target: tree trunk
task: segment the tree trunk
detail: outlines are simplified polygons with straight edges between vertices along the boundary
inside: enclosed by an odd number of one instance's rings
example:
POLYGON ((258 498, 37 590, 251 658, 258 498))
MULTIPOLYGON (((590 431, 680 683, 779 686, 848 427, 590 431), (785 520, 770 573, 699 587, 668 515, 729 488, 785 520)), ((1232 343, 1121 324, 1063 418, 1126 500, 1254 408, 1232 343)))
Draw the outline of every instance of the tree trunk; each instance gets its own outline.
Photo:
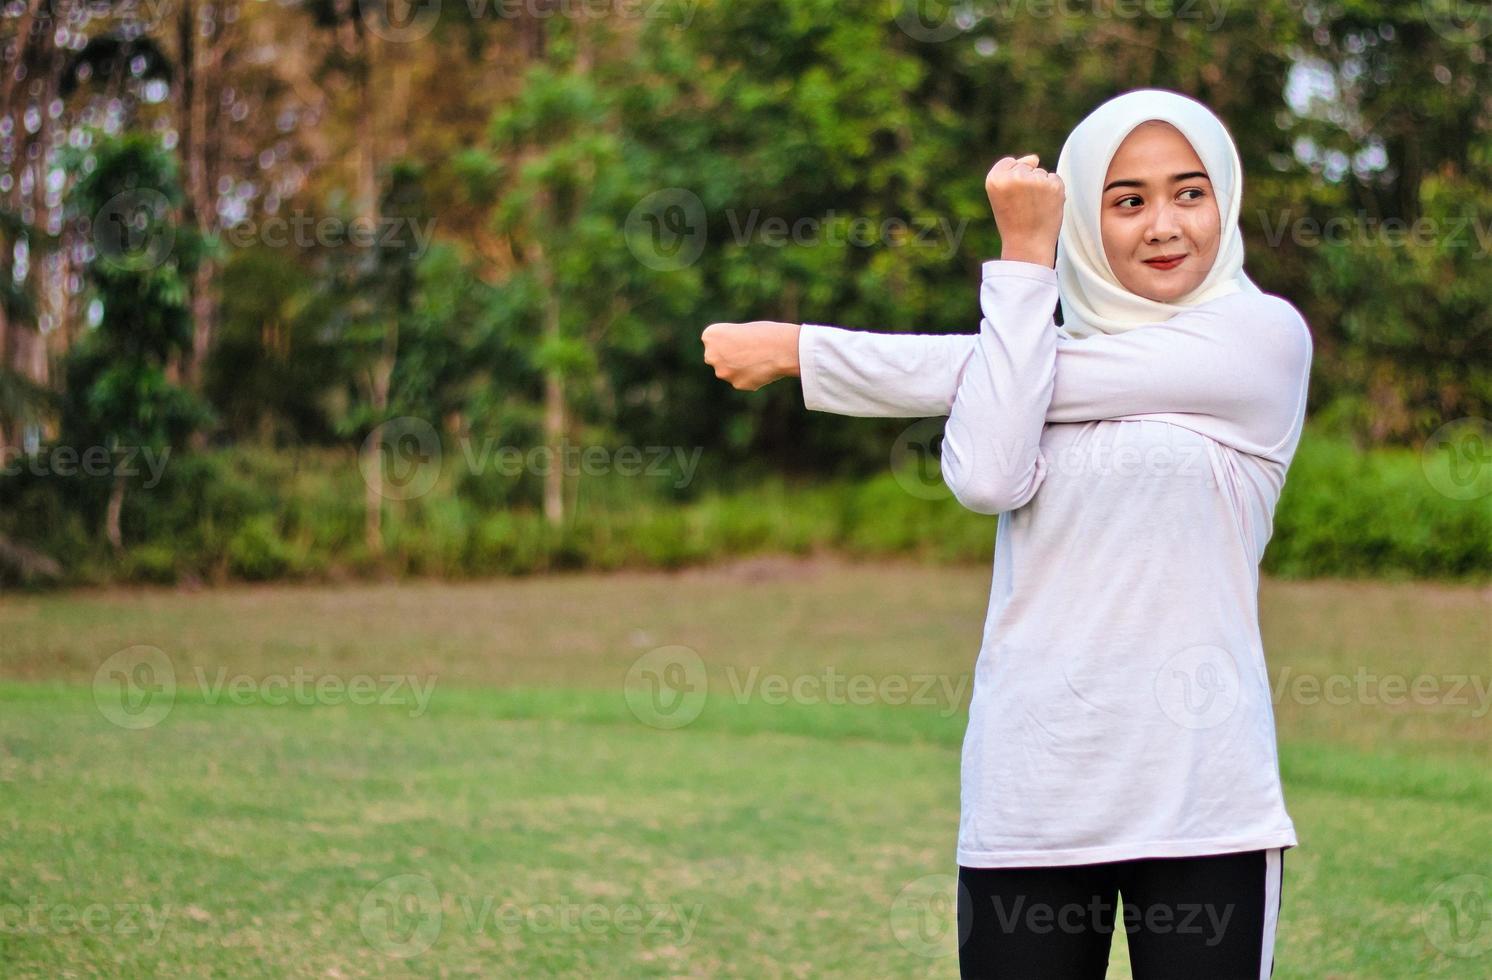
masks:
POLYGON ((362 471, 365 483, 365 544, 372 555, 381 555, 383 551, 383 541, 381 531, 382 493, 382 474, 383 458, 379 440, 371 438, 364 441, 362 449, 362 471))
MULTIPOLYGON (((359 103, 357 126, 358 147, 356 176, 358 218, 371 229, 375 228, 379 211, 377 195, 377 153, 380 134, 373 82, 377 44, 377 37, 367 31, 361 19, 354 18, 350 24, 358 51, 356 74, 359 103)), ((383 461, 378 439, 365 442, 363 467, 367 488, 365 499, 365 542, 370 551, 377 556, 383 554, 382 519, 383 461)), ((375 424, 384 423, 397 344, 397 310, 380 311, 388 317, 381 351, 368 368, 366 390, 375 424)), ((370 250, 366 262, 375 263, 378 257, 370 250)))
MULTIPOLYGON (((544 368, 545 399, 543 421, 544 442, 550 453, 550 464, 544 475, 543 506, 545 517, 549 524, 557 527, 563 523, 565 512, 564 494, 565 478, 563 454, 566 424, 564 376, 560 368, 552 363, 544 368)), ((553 268, 543 247, 536 242, 531 247, 530 254, 544 293, 543 330, 543 343, 552 344, 561 338, 561 310, 555 287, 553 268)), ((546 193, 539 201, 540 208, 548 206, 546 193)))
MULTIPOLYGON (((0 73, 0 118, 10 121, 14 136, 12 189, 0 200, 0 209, 10 210, 16 218, 24 220, 28 204, 22 191, 24 171, 32 166, 30 154, 39 141, 22 122, 27 104, 47 105, 50 100, 50 85, 38 103, 24 91, 39 79, 50 77, 36 70, 45 63, 54 34, 50 31, 33 32, 44 0, 29 0, 15 22, 15 63, 6 65, 0 73)), ((17 333, 27 325, 12 320, 7 310, 0 303, 0 372, 13 371, 29 377, 19 355, 21 339, 17 333)), ((23 420, 0 418, 0 452, 20 441, 23 420)), ((14 242, 5 235, 0 252, 0 281, 11 282, 14 242)), ((39 257, 33 249, 30 259, 34 270, 28 274, 29 282, 35 283, 39 257)), ((41 163, 34 167, 35 184, 40 184, 45 171, 41 163)), ((33 184, 33 197, 39 196, 33 184)), ((44 127, 40 135, 48 135, 44 127)))
MULTIPOLYGON (((200 34, 203 9, 195 0, 185 0, 180 9, 177 28, 181 82, 177 106, 186 174, 185 192, 188 221, 201 236, 211 235, 215 224, 214 187, 211 163, 210 110, 215 94, 219 92, 228 26, 221 11, 210 12, 210 33, 200 34)), ((215 290, 217 269, 213 261, 204 257, 193 274, 191 304, 193 320, 193 344, 184 374, 191 388, 200 392, 203 382, 204 366, 215 336, 218 307, 215 290)), ((204 434, 194 433, 194 441, 201 442, 204 434)))
MULTIPOLYGON (((565 423, 564 380, 559 370, 551 366, 545 370, 545 396, 544 429, 545 440, 551 451, 550 465, 545 475, 544 486, 544 513, 549 525, 557 527, 563 523, 565 513, 564 500, 564 441, 565 423)), ((546 311, 546 336, 557 336, 558 305, 550 301, 546 311)))
POLYGON ((121 515, 127 480, 126 474, 116 473, 107 506, 105 528, 106 537, 116 553, 121 553, 123 549, 121 526, 121 515))

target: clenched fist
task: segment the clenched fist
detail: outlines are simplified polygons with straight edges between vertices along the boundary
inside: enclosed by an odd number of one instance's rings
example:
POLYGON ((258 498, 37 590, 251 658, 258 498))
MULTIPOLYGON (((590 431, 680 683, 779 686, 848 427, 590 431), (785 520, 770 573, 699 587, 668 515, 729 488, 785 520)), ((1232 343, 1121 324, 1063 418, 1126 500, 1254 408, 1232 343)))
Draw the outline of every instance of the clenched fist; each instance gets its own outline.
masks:
POLYGON ((715 368, 715 375, 740 390, 754 391, 779 378, 798 375, 799 371, 798 354, 799 324, 773 321, 753 321, 744 323, 716 323, 708 325, 701 335, 705 350, 704 361, 715 368))
POLYGON ((1065 189, 1061 178, 1038 166, 1039 158, 1034 154, 1019 158, 1005 157, 996 162, 986 177, 986 190, 998 227, 1002 243, 1002 258, 1052 266, 1063 216, 1065 189))

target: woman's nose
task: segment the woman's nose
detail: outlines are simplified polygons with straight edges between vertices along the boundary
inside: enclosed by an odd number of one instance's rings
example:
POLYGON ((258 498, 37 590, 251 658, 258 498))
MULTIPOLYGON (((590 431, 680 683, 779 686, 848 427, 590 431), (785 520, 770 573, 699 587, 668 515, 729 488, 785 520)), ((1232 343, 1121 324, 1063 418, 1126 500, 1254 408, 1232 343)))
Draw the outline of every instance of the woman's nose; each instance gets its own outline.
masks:
POLYGON ((1150 223, 1146 230, 1146 240, 1151 243, 1168 241, 1179 237, 1179 225, 1175 219, 1175 214, 1169 204, 1159 204, 1153 209, 1150 223))

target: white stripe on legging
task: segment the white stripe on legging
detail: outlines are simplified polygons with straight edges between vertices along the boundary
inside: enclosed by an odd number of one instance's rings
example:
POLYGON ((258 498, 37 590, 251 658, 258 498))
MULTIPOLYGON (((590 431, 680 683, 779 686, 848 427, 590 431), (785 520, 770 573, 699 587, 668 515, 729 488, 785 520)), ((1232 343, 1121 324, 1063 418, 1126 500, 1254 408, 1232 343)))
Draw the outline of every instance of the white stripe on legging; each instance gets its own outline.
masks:
POLYGON ((1265 851, 1266 862, 1264 896, 1264 925, 1259 976, 1260 980, 1270 980, 1273 964, 1273 950, 1281 898, 1282 848, 1272 848, 1265 851))

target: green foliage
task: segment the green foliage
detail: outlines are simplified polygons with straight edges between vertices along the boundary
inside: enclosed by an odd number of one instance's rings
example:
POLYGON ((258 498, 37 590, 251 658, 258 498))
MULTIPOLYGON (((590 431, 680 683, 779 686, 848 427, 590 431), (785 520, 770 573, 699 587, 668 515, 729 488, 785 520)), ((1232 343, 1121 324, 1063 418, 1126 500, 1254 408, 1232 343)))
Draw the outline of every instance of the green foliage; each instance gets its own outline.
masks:
MULTIPOLYGON (((223 274, 223 322, 208 389, 225 420, 224 438, 284 445, 356 440, 388 416, 446 419, 473 435, 536 444, 545 369, 564 377, 569 418, 610 436, 721 447, 733 466, 866 473, 879 462, 876 430, 800 413, 790 385, 750 394, 727 391, 700 365, 698 333, 709 322, 767 318, 919 332, 972 331, 978 324, 976 269, 999 245, 981 183, 991 159, 1020 148, 1054 161, 1069 128, 1100 101, 1128 88, 1158 86, 1184 91, 1212 105, 1231 127, 1248 175, 1244 219, 1256 281, 1300 305, 1320 343, 1312 408, 1368 442, 1411 442, 1439 418, 1489 414, 1484 248, 1372 251, 1270 239, 1278 223, 1350 214, 1446 220, 1483 214, 1491 158, 1478 100, 1492 68, 1478 46, 1436 30, 1439 7, 1369 3, 1322 5, 1273 0, 1247 5, 1154 4, 1104 18, 1061 4, 1030 18, 998 5, 960 18, 957 5, 880 0, 852 11, 830 1, 739 0, 728 4, 662 4, 629 32, 608 21, 544 23, 545 58, 529 61, 494 112, 477 111, 468 90, 422 94, 442 128, 441 153, 419 142, 380 171, 380 216, 437 220, 444 240, 418 256, 409 246, 319 249, 233 256, 223 274), (1331 79, 1334 93, 1297 112, 1286 106, 1286 79, 1303 66, 1331 79), (388 405, 374 409, 373 379, 392 356, 388 405)), ((487 34, 457 13, 441 19, 425 57, 474 58, 487 34)), ((334 212, 345 189, 317 187, 334 212)))
POLYGON ((1337 311, 1329 332, 1343 341, 1325 365, 1328 392, 1341 428, 1374 443, 1424 437, 1447 420, 1484 411, 1492 404, 1492 276, 1488 275, 1492 225, 1492 193, 1462 178, 1431 175, 1424 180, 1421 213, 1413 221, 1383 222, 1354 217, 1326 232, 1337 240, 1322 240, 1319 260, 1311 266, 1310 284, 1317 303, 1337 311))
POLYGON ((274 519, 269 515, 257 515, 240 527, 229 540, 227 550, 228 565, 230 572, 239 578, 250 581, 275 579, 285 574, 292 566, 292 553, 278 535, 274 519))
MULTIPOLYGON (((215 285, 223 303, 203 388, 219 419, 213 440, 239 449, 197 461, 181 452, 157 488, 132 483, 120 517, 131 550, 169 541, 180 576, 396 571, 447 575, 683 563, 759 547, 968 559, 988 550, 990 534, 950 505, 911 498, 882 470, 892 421, 856 422, 804 411, 793 383, 744 394, 725 387, 701 361, 700 330, 710 322, 770 319, 932 333, 978 328, 977 266, 999 249, 981 180, 995 157, 1032 150, 1053 163, 1071 126, 1105 98, 1142 85, 1178 89, 1213 106, 1233 132, 1247 176, 1243 218, 1253 278, 1303 310, 1317 342, 1310 404, 1316 431, 1368 445, 1412 445, 1449 418, 1492 416, 1491 145, 1483 102, 1492 70, 1481 40, 1446 27, 1455 4, 1157 4, 1108 17, 1060 3, 1033 17, 1010 8, 879 0, 852 10, 830 0, 735 0, 730 3, 663 3, 639 23, 549 18, 534 35, 545 55, 517 61, 498 98, 478 99, 466 86, 420 93, 422 113, 393 144, 347 117, 323 122, 327 144, 346 151, 349 132, 378 137, 376 214, 406 232, 370 247, 264 241, 226 256, 215 285), (542 480, 530 470, 508 478, 463 456, 472 449, 542 444, 546 374, 563 384, 568 438, 584 444, 707 448, 716 462, 709 484, 622 489, 579 480, 563 530, 537 520, 542 480), (428 498, 388 505, 388 558, 362 554, 362 483, 319 449, 355 447, 374 426, 400 415, 430 423, 461 463, 428 498), (1345 217, 1350 232, 1430 221, 1429 236, 1310 241, 1301 229, 1345 217), (1314 100, 1286 102, 1291 77, 1325 84, 1314 100), (250 445, 288 450, 284 460, 258 456, 250 445), (406 234, 412 225, 440 231, 432 242, 406 234)), ((71 226, 89 228, 84 329, 61 367, 60 446, 176 449, 210 417, 172 381, 190 344, 189 286, 207 247, 181 219, 180 161, 151 135, 86 133, 61 156, 71 226)), ((1371 520, 1364 493, 1313 491, 1336 478, 1324 449, 1292 476, 1281 522, 1307 511, 1314 523, 1281 524, 1267 562, 1292 573, 1317 568, 1447 575, 1480 568, 1481 510, 1427 498, 1406 457, 1365 480, 1397 493, 1402 520, 1371 520), (1366 528, 1361 546, 1344 538, 1353 521, 1366 528)), ((109 509, 107 480, 22 478, 0 492, 40 521, 23 532, 54 545, 72 569, 164 577, 165 562, 103 555, 88 539, 109 509)), ((463 60, 454 78, 488 70, 490 26, 448 10, 428 40, 369 70, 463 60)), ((350 222, 345 170, 326 166, 291 205, 350 222)), ((43 411, 18 375, 0 370, 0 423, 43 411)), ((40 254, 48 237, 0 211, 5 257, 40 254)), ((30 328, 36 287, 0 270, 0 305, 30 328)), ((343 50, 324 66, 341 74, 366 55, 343 50)))
MULTIPOLYGON (((0 534, 58 557, 72 583, 103 578, 157 582, 185 578, 261 580, 395 574, 454 578, 541 573, 569 569, 673 568, 755 553, 807 554, 823 548, 868 558, 903 556, 930 563, 989 562, 997 522, 964 509, 948 496, 909 492, 894 474, 812 483, 773 475, 734 489, 695 487, 679 502, 672 477, 606 475, 578 478, 570 519, 556 528, 542 518, 533 475, 511 482, 487 472, 462 474, 462 463, 448 460, 445 474, 426 495, 389 504, 383 559, 363 553, 360 473, 352 450, 281 451, 235 449, 171 458, 154 487, 130 495, 122 520, 133 546, 125 557, 113 558, 80 517, 101 508, 107 482, 83 476, 38 475, 18 466, 0 480, 0 534)), ((1346 439, 1308 430, 1286 483, 1262 569, 1286 578, 1326 576, 1489 580, 1492 576, 1492 498, 1451 500, 1428 482, 1418 452, 1390 449, 1361 452, 1346 439)))
POLYGON ((1275 517, 1275 534, 1267 549, 1263 569, 1293 579, 1319 576, 1408 578, 1429 577, 1453 579, 1486 577, 1492 552, 1492 496, 1459 501, 1436 491, 1427 480, 1418 451, 1386 448, 1363 454, 1346 439, 1315 438, 1303 441, 1289 473, 1275 517))
POLYGON ((334 404, 328 393, 338 384, 338 351, 322 329, 336 301, 316 291, 312 274, 295 251, 261 246, 234 250, 220 272, 222 304, 217 338, 206 366, 204 388, 218 413, 225 436, 268 444, 324 443, 333 439, 334 404))
POLYGON ((166 585, 176 584, 179 575, 176 555, 172 546, 166 543, 154 543, 131 548, 122 566, 122 576, 132 581, 166 585))

